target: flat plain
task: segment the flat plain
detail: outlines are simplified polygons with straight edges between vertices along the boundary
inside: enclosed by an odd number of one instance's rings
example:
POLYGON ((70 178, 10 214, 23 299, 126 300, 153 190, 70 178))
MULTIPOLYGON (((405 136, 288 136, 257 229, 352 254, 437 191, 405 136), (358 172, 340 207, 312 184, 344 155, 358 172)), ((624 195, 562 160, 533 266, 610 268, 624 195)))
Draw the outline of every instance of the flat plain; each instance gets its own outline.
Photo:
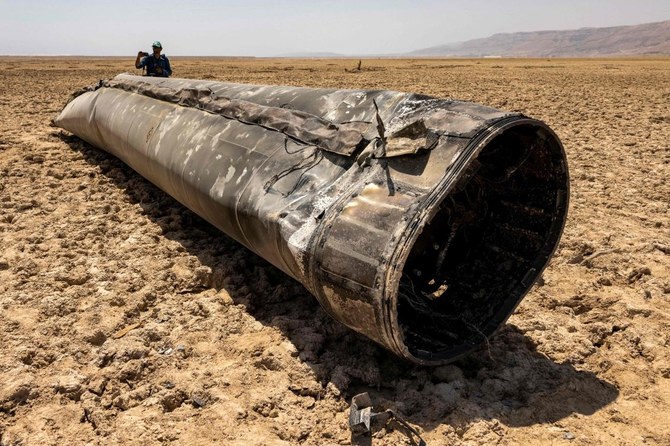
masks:
MULTIPOLYGON (((570 166, 572 199, 563 238, 550 265, 505 326, 482 349, 451 365, 436 368, 412 367, 330 319, 301 285, 223 235, 116 159, 49 124, 75 90, 125 71, 134 71, 131 58, 0 58, 0 446, 81 444, 308 445, 349 444, 348 413, 351 396, 367 390, 379 409, 393 409, 418 430, 429 445, 670 445, 670 59, 479 59, 364 59, 359 72, 351 72, 358 60, 326 60, 173 58, 174 76, 245 83, 344 88, 391 89, 471 101, 532 116, 548 123, 563 141, 570 166)), ((375 433, 372 445, 410 444, 401 431, 388 428, 375 433)))

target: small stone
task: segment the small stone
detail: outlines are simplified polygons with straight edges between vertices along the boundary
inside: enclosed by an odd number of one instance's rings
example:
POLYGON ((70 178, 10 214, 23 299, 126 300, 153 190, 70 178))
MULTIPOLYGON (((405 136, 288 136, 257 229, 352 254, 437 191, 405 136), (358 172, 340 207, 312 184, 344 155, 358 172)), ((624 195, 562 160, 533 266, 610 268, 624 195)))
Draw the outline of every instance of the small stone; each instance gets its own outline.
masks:
POLYGON ((563 438, 567 440, 574 440, 576 438, 574 434, 568 431, 563 434, 563 438))
POLYGON ((644 317, 648 317, 652 314, 652 310, 648 308, 634 307, 636 306, 627 305, 626 308, 626 312, 628 317, 640 316, 644 317))
POLYGON ((581 263, 584 259, 584 258, 583 254, 579 253, 574 256, 570 258, 567 262, 569 264, 576 264, 581 263))
POLYGON ((0 271, 8 270, 10 266, 8 261, 4 259, 0 259, 0 271))
POLYGON ((98 353, 98 357, 95 361, 95 363, 99 368, 103 368, 108 366, 115 358, 116 352, 112 350, 111 351, 103 350, 98 353))
POLYGON ((62 394, 74 401, 79 401, 81 396, 84 391, 82 384, 86 379, 85 377, 78 375, 73 374, 62 378, 54 385, 54 389, 57 393, 62 394))
POLYGON ((92 393, 98 396, 102 396, 105 390, 108 381, 107 378, 99 378, 91 381, 88 386, 88 390, 92 393))
POLYGON ((225 289, 221 289, 217 295, 220 303, 225 306, 233 305, 235 303, 230 295, 225 289))
POLYGON ((598 283, 603 286, 612 286, 612 283, 610 279, 605 277, 600 277, 602 278, 598 279, 598 283))
POLYGON ((200 394, 196 393, 192 395, 191 400, 192 405, 197 408, 201 408, 205 406, 206 402, 206 397, 200 394))

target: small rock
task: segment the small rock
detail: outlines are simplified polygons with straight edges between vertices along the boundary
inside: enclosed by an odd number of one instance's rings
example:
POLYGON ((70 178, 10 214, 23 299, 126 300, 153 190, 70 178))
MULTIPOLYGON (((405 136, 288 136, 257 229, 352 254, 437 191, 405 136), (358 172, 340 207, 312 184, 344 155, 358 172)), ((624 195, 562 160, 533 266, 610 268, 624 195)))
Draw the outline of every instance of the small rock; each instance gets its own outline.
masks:
POLYGON ((70 399, 78 402, 81 396, 84 391, 82 384, 87 379, 85 377, 78 375, 73 374, 62 378, 54 385, 54 389, 57 393, 62 394, 66 396, 70 399))
POLYGON ((612 286, 612 283, 610 279, 605 277, 600 277, 597 282, 601 285, 604 286, 612 286))
POLYGON ((98 353, 98 357, 95 361, 95 364, 100 368, 106 367, 115 359, 116 355, 116 351, 112 350, 111 351, 103 350, 98 353))
POLYGON ((201 408, 205 406, 207 402, 207 396, 197 392, 196 392, 192 394, 191 398, 191 402, 193 406, 197 408, 201 408))
POLYGON ((583 254, 579 253, 576 254, 576 255, 570 258, 567 262, 569 264, 576 264, 581 263, 584 259, 584 258, 583 254))
POLYGON ((48 169, 47 171, 47 175, 59 180, 61 180, 65 177, 64 176, 63 172, 57 171, 51 170, 53 169, 48 169))
POLYGON ((310 409, 314 407, 315 406, 316 400, 312 397, 305 397, 302 401, 302 406, 307 409, 310 409))
POLYGON ((639 316, 648 317, 652 314, 652 310, 648 308, 634 307, 636 306, 627 305, 626 308, 626 312, 628 317, 639 316))
POLYGON ((88 390, 92 393, 98 396, 102 396, 106 387, 108 381, 107 378, 99 378, 91 381, 88 386, 88 390))
POLYGON ((275 405, 273 401, 269 400, 262 400, 258 401, 252 405, 252 410, 260 415, 264 417, 270 417, 272 410, 275 409, 275 405))
POLYGON ((220 303, 225 306, 233 305, 235 303, 230 295, 225 289, 221 289, 217 295, 220 303))
POLYGON ((574 434, 568 431, 563 434, 563 438, 569 440, 574 440, 576 438, 574 434))
POLYGON ((235 411, 235 415, 237 420, 241 420, 247 418, 248 416, 248 411, 245 409, 241 407, 238 407, 235 411))
POLYGON ((10 266, 8 261, 0 258, 0 271, 7 270, 8 270, 10 266))

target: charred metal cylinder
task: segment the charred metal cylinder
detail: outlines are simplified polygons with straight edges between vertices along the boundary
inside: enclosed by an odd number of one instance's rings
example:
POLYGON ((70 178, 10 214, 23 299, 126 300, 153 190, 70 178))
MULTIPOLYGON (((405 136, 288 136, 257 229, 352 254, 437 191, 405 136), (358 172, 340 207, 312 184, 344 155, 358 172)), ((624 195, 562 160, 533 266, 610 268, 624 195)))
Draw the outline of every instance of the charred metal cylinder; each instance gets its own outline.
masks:
POLYGON ((408 360, 425 365, 452 361, 480 344, 506 320, 546 266, 557 245, 566 217, 569 190, 566 157, 559 139, 544 123, 524 116, 464 102, 390 91, 342 90, 246 85, 182 79, 147 78, 123 74, 77 94, 55 120, 55 124, 112 154, 219 229, 303 284, 334 318, 408 360))

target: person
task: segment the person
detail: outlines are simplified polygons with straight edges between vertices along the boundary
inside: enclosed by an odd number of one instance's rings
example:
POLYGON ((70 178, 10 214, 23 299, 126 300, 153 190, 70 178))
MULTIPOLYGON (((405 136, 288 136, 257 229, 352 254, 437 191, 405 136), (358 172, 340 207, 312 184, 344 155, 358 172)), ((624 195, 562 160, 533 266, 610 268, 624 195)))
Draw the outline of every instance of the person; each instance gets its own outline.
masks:
POLYGON ((140 51, 138 52, 135 64, 135 68, 146 68, 146 76, 169 77, 172 73, 169 60, 164 54, 161 54, 162 48, 160 41, 156 41, 152 43, 153 54, 149 55, 150 54, 140 51))

